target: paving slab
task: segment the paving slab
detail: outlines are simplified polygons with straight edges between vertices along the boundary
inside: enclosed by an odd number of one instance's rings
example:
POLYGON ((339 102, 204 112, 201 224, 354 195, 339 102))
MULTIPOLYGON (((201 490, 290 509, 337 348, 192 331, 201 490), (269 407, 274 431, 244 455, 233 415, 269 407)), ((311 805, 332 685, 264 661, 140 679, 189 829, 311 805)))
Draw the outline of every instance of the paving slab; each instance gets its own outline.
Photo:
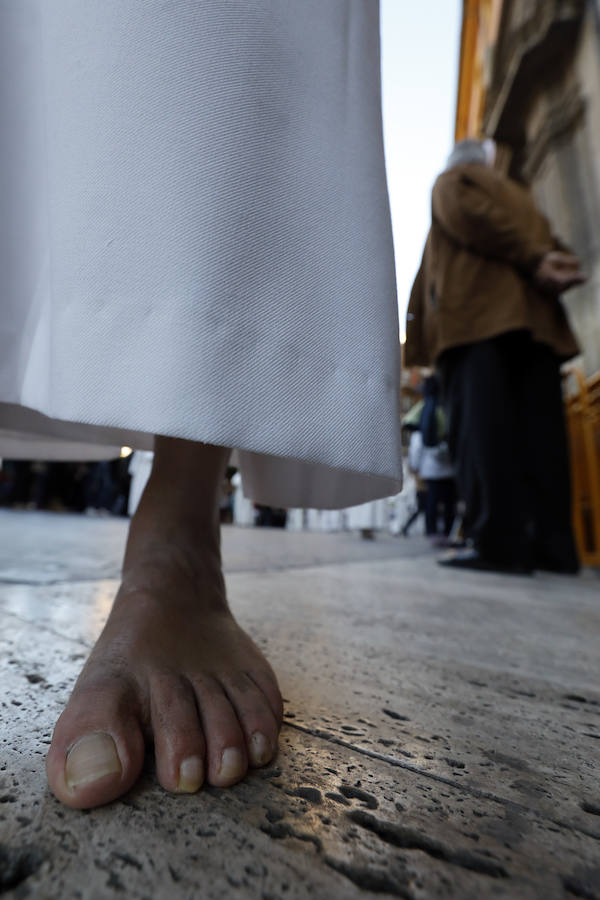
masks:
MULTIPOLYGON (((415 771, 403 770, 350 747, 285 725, 278 760, 232 790, 207 789, 193 797, 171 797, 157 785, 150 759, 141 781, 123 802, 87 813, 64 809, 45 788, 42 763, 54 721, 81 661, 72 641, 56 637, 41 661, 38 647, 28 645, 29 626, 13 624, 2 675, 12 701, 10 737, 5 738, 0 776, 0 836, 6 895, 41 897, 110 897, 126 891, 127 896, 278 897, 370 897, 379 893, 408 898, 447 897, 559 897, 567 885, 592 883, 597 842, 579 830, 561 826, 517 804, 481 796, 415 771), (11 865, 21 889, 10 889, 11 865)), ((4 616, 0 622, 4 635, 8 624, 4 616)))
MULTIPOLYGON (((39 583, 48 584, 76 580, 80 581, 119 577, 128 526, 128 519, 115 517, 93 517, 71 514, 0 509, 0 584, 39 583)), ((380 531, 373 540, 360 540, 355 533, 302 532, 294 540, 294 534, 278 528, 246 528, 225 525, 222 529, 223 554, 226 571, 260 572, 318 565, 410 556, 432 555, 430 545, 424 536, 414 535, 409 540, 380 531)))
MULTIPOLYGON (((422 543, 414 559, 391 552, 405 541, 363 542, 354 535, 328 535, 317 553, 312 535, 229 529, 224 550, 231 561, 227 586, 236 615, 265 649, 279 675, 287 706, 280 751, 275 763, 230 790, 205 789, 192 797, 170 797, 156 782, 151 755, 141 781, 123 801, 86 813, 63 808, 47 791, 42 764, 55 719, 106 616, 116 588, 113 565, 126 535, 121 522, 58 517, 48 538, 60 577, 35 580, 51 557, 42 545, 49 518, 35 519, 36 545, 27 550, 20 534, 13 547, 15 583, 0 582, 0 674, 3 733, 0 739, 0 894, 10 898, 203 898, 446 898, 600 898, 600 583, 596 576, 516 578, 441 571, 422 543), (94 572, 94 545, 102 547, 103 565, 94 572)), ((4 519, 2 555, 10 560, 11 530, 4 519)))

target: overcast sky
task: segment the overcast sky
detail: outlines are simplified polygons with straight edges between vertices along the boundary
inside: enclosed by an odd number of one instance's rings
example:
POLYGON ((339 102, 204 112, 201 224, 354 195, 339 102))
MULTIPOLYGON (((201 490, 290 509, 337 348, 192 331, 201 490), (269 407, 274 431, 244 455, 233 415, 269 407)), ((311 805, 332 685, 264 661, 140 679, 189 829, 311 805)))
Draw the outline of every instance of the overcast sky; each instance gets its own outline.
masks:
POLYGON ((404 330, 405 310, 413 280, 419 265, 430 219, 429 202, 431 187, 453 144, 462 3, 458 0, 421 0, 420 4, 405 0, 381 0, 383 100, 387 169, 394 233, 401 334, 404 330))

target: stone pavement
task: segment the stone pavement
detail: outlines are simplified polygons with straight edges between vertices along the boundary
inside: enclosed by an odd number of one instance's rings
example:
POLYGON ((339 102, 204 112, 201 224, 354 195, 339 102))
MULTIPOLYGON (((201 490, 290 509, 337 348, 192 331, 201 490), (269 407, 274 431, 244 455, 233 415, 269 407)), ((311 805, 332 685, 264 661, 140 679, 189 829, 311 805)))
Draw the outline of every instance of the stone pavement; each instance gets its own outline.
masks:
POLYGON ((87 813, 64 809, 46 790, 43 763, 53 724, 109 608, 116 583, 127 523, 70 516, 1 512, 0 517, 0 661, 2 732, 0 739, 0 894, 4 898, 230 898, 242 900, 292 900, 342 898, 489 898, 600 898, 600 578, 590 571, 575 579, 541 574, 531 578, 449 572, 438 568, 424 540, 381 537, 370 543, 350 534, 311 534, 226 528, 224 550, 231 604, 238 617, 265 650, 279 676, 287 707, 277 761, 228 791, 208 788, 193 796, 169 796, 157 785, 150 757, 141 781, 123 801, 87 813))

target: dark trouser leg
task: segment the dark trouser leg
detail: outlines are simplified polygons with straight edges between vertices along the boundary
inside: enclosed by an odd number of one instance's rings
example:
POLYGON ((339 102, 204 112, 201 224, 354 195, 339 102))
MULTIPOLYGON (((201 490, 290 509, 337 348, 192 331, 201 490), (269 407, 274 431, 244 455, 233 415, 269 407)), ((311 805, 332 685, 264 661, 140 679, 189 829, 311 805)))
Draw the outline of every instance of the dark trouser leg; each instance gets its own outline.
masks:
POLYGON ((404 536, 408 536, 409 530, 412 525, 421 514, 425 512, 426 496, 426 491, 422 490, 416 490, 416 497, 417 507, 408 518, 402 527, 401 532, 404 536))
POLYGON ((521 428, 523 435, 523 460, 530 497, 534 535, 534 559, 541 567, 566 572, 576 572, 579 566, 572 528, 570 470, 559 362, 554 353, 544 345, 532 343, 523 380, 524 389, 521 395, 521 428))
POLYGON ((418 517, 420 513, 419 509, 415 509, 410 515, 401 528, 401 532, 404 536, 408 536, 409 530, 412 525, 418 517))
POLYGON ((438 516, 440 512, 440 506, 443 518, 444 526, 443 534, 448 537, 455 517, 456 503, 456 487, 454 479, 445 478, 441 479, 432 479, 427 481, 427 489, 425 505, 426 525, 426 532, 428 536, 438 534, 438 516))
POLYGON ((427 486, 425 504, 425 513, 426 535, 432 536, 437 534, 438 502, 438 481, 433 479, 425 481, 427 486))
POLYGON ((416 494, 417 508, 410 517, 403 529, 403 533, 407 535, 410 528, 420 515, 425 515, 426 511, 427 495, 427 491, 424 487, 417 490, 416 494))
POLYGON ((501 564, 517 564, 527 562, 529 553, 527 532, 528 516, 522 481, 521 454, 521 436, 518 432, 518 379, 524 335, 515 334, 480 342, 445 353, 441 361, 440 370, 448 419, 450 452, 457 467, 458 491, 466 506, 465 527, 483 557, 501 564))
POLYGON ((439 495, 439 501, 442 506, 442 510, 444 525, 444 534, 446 537, 450 534, 456 513, 456 484, 454 478, 449 478, 440 480, 438 489, 439 495))

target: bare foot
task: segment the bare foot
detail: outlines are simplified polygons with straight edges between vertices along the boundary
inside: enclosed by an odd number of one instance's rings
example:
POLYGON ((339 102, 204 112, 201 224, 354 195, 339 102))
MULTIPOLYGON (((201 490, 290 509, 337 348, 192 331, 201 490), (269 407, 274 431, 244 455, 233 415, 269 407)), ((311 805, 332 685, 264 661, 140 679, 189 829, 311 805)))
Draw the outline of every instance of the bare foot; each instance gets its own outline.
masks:
POLYGON ((131 526, 121 586, 104 629, 55 728, 47 760, 48 783, 57 797, 68 806, 88 808, 112 801, 127 791, 140 775, 147 739, 153 739, 158 779, 166 791, 195 792, 205 780, 211 785, 228 786, 242 779, 248 768, 267 764, 275 754, 283 707, 275 676, 261 652, 237 624, 228 609, 221 570, 217 521, 218 497, 227 452, 218 448, 159 438, 152 477, 131 526))

